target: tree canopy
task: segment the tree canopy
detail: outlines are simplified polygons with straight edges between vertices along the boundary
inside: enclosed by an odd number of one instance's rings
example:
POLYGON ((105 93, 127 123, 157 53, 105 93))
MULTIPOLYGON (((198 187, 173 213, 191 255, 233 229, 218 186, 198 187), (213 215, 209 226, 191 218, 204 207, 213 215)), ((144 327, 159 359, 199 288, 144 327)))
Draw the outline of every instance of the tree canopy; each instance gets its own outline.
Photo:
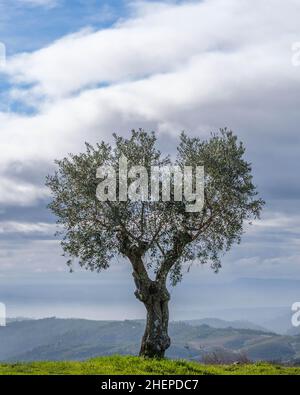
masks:
MULTIPOLYGON (((113 146, 103 142, 92 146, 86 142, 86 152, 69 156, 56 162, 58 168, 54 175, 48 176, 47 183, 53 193, 53 199, 49 206, 58 219, 62 241, 62 247, 70 265, 74 259, 87 269, 100 271, 109 267, 113 257, 120 255, 129 259, 137 276, 148 276, 147 270, 151 269, 155 274, 155 280, 164 282, 169 275, 173 286, 180 280, 182 275, 184 262, 209 263, 216 272, 221 266, 221 255, 235 243, 240 242, 245 222, 258 218, 264 202, 259 197, 252 179, 251 166, 244 158, 245 147, 230 130, 224 129, 205 140, 181 134, 176 157, 173 159, 159 151, 155 133, 148 133, 141 129, 132 132, 130 138, 126 139, 115 134, 113 146), (152 166, 188 166, 203 165, 205 170, 204 197, 203 209, 198 212, 187 212, 185 198, 181 201, 125 201, 99 201, 96 196, 96 189, 99 182, 96 176, 99 165, 111 165, 118 175, 119 160, 123 154, 128 160, 128 168, 132 165, 142 165, 151 172, 152 166)), ((173 192, 174 179, 171 179, 171 196, 173 192)))

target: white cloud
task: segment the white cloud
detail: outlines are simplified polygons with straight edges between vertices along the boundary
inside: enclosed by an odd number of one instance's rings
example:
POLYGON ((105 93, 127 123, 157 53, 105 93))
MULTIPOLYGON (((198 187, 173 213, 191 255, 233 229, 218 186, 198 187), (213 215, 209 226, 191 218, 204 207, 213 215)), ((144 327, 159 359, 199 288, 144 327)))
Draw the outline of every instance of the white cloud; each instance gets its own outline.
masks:
MULTIPOLYGON (((293 33, 292 26, 297 27, 298 19, 296 11, 300 9, 293 0, 287 1, 283 10, 278 0, 273 0, 268 3, 256 1, 251 3, 244 1, 230 0, 225 2, 220 0, 212 0, 181 5, 167 5, 147 4, 139 5, 137 17, 118 24, 111 28, 93 32, 89 29, 64 37, 51 45, 31 54, 17 55, 9 61, 8 72, 16 82, 36 83, 34 92, 52 97, 60 97, 95 84, 136 80, 150 75, 175 71, 179 68, 190 63, 196 57, 201 57, 204 66, 213 67, 213 71, 232 65, 230 59, 234 60, 234 71, 238 68, 237 83, 244 77, 254 78, 259 72, 268 72, 271 76, 283 66, 282 72, 287 78, 290 64, 290 46, 293 33)), ((198 73, 205 72, 206 68, 199 67, 198 73)), ((217 75, 216 83, 225 76, 217 75)))
POLYGON ((13 241, 0 241, 0 273, 16 273, 16 266, 18 269, 18 273, 51 272, 67 271, 65 263, 65 259, 61 257, 61 251, 58 240, 18 240, 14 239, 13 241))
POLYGON ((288 214, 272 211, 266 216, 262 219, 253 221, 253 226, 249 227, 255 232, 260 232, 262 233, 270 231, 275 231, 291 233, 300 233, 300 216, 298 213, 288 214))
POLYGON ((49 190, 45 187, 38 186, 28 182, 14 180, 0 175, 0 204, 5 204, 25 206, 35 204, 38 200, 47 198, 49 195, 49 190))
POLYGON ((57 226, 56 224, 52 224, 40 222, 34 223, 25 222, 7 221, 3 221, 1 222, 0 223, 0 233, 4 234, 13 233, 30 234, 30 233, 46 235, 53 235, 57 230, 57 226))
MULTIPOLYGON (((272 0, 267 2, 239 0, 211 0, 181 4, 162 4, 138 3, 131 18, 112 27, 98 31, 85 30, 62 38, 47 47, 31 53, 19 54, 8 60, 6 72, 14 84, 11 93, 13 98, 35 106, 36 114, 30 116, 13 113, 0 113, 1 133, 1 166, 8 168, 13 161, 29 162, 36 160, 50 163, 54 158, 82 149, 85 139, 92 142, 110 137, 113 131, 121 132, 140 126, 176 134, 183 129, 190 130, 197 134, 204 133, 225 125, 235 128, 250 144, 257 144, 263 130, 265 140, 279 136, 283 139, 281 123, 286 129, 285 152, 280 143, 274 148, 290 158, 296 150, 294 140, 296 131, 295 126, 289 127, 289 122, 299 120, 298 111, 300 74, 299 69, 291 66, 291 42, 295 41, 298 30, 300 4, 293 0, 287 0, 284 5, 278 0, 272 0), (33 84, 28 89, 18 83, 33 84)), ((274 156, 273 144, 266 144, 264 161, 270 152, 274 156)), ((7 194, 5 199, 18 200, 15 192, 7 194)), ((31 199, 36 200, 38 193, 33 185, 31 199)))
POLYGON ((222 270, 227 274, 229 273, 238 277, 274 278, 282 278, 299 279, 300 272, 299 271, 299 267, 300 255, 291 254, 286 256, 284 255, 274 257, 274 256, 264 258, 260 256, 243 257, 227 264, 224 264, 222 270))

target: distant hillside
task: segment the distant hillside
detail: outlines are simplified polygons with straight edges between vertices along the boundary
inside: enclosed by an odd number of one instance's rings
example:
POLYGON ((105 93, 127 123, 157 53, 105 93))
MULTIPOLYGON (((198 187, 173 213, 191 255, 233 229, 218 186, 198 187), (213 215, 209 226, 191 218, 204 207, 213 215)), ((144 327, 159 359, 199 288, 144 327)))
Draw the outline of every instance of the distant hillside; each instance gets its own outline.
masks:
POLYGON ((291 319, 292 317, 292 312, 286 312, 288 313, 281 314, 271 319, 267 320, 261 324, 266 328, 271 329, 275 332, 281 334, 286 334, 292 327, 291 319))
POLYGON ((197 326, 205 324, 215 328, 227 328, 229 327, 239 329, 248 329, 264 331, 269 331, 269 330, 259 325, 254 324, 248 321, 239 320, 229 321, 216 318, 202 318, 204 319, 185 320, 184 322, 194 326, 197 326))
MULTIPOLYGON (((137 355, 139 348, 140 340, 144 330, 144 322, 140 320, 134 321, 93 321, 81 319, 66 319, 46 318, 48 319, 31 320, 11 322, 5 327, 0 327, 0 361, 74 360, 82 360, 93 357, 117 354, 126 355, 137 355)), ((233 353, 233 358, 236 353, 245 353, 251 360, 288 361, 300 359, 300 337, 282 336, 269 332, 259 330, 231 328, 214 328, 207 325, 190 325, 184 322, 172 322, 170 326, 170 335, 172 339, 172 344, 166 355, 171 358, 183 358, 200 361, 208 354, 213 352, 227 351, 233 353)))
POLYGON ((129 356, 112 356, 98 358, 81 362, 39 362, 20 364, 0 364, 0 375, 15 375, 19 374, 26 375, 53 375, 57 374, 62 375, 98 375, 103 374, 112 375, 116 374, 127 375, 147 375, 150 373, 156 375, 234 375, 300 375, 300 368, 278 366, 265 363, 234 365, 211 366, 182 360, 178 361, 164 359, 160 360, 153 360, 129 356))

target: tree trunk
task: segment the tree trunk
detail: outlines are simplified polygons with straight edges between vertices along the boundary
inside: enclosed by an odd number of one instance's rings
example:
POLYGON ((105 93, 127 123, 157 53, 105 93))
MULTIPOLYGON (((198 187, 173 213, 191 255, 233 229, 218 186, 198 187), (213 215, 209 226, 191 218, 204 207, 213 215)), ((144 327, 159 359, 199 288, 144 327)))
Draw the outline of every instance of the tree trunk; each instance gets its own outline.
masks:
POLYGON ((166 286, 154 281, 140 282, 136 277, 135 279, 137 289, 135 293, 136 297, 145 305, 147 312, 147 318, 145 332, 143 336, 140 352, 140 356, 155 358, 163 358, 166 350, 170 345, 170 339, 168 335, 169 312, 168 307, 168 303, 170 299, 170 296, 166 286))

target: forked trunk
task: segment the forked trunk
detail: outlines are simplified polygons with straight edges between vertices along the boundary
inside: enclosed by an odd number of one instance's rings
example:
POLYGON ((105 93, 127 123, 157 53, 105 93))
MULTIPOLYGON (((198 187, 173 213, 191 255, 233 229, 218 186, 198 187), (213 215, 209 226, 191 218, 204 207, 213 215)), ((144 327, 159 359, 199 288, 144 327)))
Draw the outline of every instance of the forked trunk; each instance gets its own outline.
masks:
POLYGON ((166 301, 157 295, 154 297, 152 297, 152 303, 145 305, 147 310, 147 318, 145 332, 142 339, 141 347, 140 352, 140 356, 143 356, 153 358, 163 358, 166 350, 170 345, 170 339, 168 335, 168 326, 169 320, 168 305, 168 301, 166 301))
POLYGON ((142 284, 136 280, 137 290, 135 294, 138 299, 144 303, 147 311, 147 318, 145 332, 143 336, 140 352, 140 356, 155 358, 163 358, 166 350, 170 347, 170 339, 168 335, 168 329, 169 317, 168 304, 170 297, 169 293, 165 286, 153 281, 142 284))

